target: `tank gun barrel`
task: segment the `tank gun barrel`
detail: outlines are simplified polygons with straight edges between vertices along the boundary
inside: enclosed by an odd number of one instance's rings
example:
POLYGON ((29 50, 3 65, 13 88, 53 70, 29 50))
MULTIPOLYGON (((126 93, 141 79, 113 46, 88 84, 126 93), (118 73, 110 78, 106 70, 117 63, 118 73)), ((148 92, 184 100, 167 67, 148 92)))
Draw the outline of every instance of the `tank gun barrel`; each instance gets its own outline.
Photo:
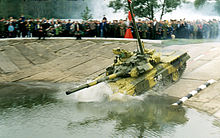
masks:
POLYGON ((115 74, 114 74, 107 76, 104 77, 91 82, 80 86, 71 90, 66 92, 66 95, 69 95, 83 89, 88 88, 102 82, 109 80, 115 79, 115 78, 120 76, 124 74, 122 73, 117 73, 115 74))
POLYGON ((144 52, 142 44, 139 33, 137 29, 136 22, 135 21, 134 14, 132 6, 132 0, 128 0, 128 5, 131 15, 134 27, 136 36, 137 36, 138 41, 139 45, 139 48, 142 55, 144 55, 144 52))

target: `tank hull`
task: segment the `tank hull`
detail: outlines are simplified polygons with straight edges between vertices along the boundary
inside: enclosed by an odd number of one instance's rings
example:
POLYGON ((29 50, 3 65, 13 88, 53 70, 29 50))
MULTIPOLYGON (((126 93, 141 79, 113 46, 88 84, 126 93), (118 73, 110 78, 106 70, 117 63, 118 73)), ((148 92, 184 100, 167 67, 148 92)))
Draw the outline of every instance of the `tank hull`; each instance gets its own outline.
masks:
POLYGON ((133 96, 135 95, 139 95, 154 87, 157 84, 162 81, 166 81, 167 77, 170 81, 175 82, 179 80, 179 79, 182 75, 184 71, 186 66, 186 62, 190 57, 186 52, 176 51, 161 51, 161 62, 155 66, 154 67, 154 68, 148 71, 140 76, 135 78, 131 77, 123 78, 118 78, 115 80, 110 80, 107 82, 108 84, 111 88, 114 93, 120 93, 133 96))

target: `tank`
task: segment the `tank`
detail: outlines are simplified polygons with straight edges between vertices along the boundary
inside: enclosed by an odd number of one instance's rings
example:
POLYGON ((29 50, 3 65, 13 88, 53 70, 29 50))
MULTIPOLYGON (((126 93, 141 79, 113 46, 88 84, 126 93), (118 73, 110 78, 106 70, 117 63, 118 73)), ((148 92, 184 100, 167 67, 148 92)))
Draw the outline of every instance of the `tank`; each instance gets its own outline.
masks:
POLYGON ((73 89, 66 92, 67 95, 78 91, 87 88, 91 87, 97 84, 102 82, 106 82, 111 88, 114 93, 120 93, 133 96, 142 94, 142 93, 147 91, 153 87, 160 82, 164 82, 168 81, 177 82, 180 78, 185 70, 187 61, 190 57, 187 52, 179 51, 169 51, 169 50, 157 52, 156 50, 152 49, 146 49, 144 48, 137 30, 136 24, 134 19, 133 12, 131 4, 132 4, 131 0, 128 0, 128 4, 131 14, 134 25, 134 27, 139 45, 139 48, 133 52, 120 48, 113 49, 113 53, 115 54, 115 59, 113 64, 106 68, 104 75, 99 76, 93 81, 89 83, 85 84, 73 89))

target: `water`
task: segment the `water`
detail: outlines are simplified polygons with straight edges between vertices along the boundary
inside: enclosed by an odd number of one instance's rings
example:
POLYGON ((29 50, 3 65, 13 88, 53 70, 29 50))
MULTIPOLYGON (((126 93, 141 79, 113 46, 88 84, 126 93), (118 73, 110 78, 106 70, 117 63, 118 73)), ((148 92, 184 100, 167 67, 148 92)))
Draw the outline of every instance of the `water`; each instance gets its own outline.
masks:
POLYGON ((111 93, 106 85, 102 84, 93 89, 78 93, 70 96, 66 96, 63 91, 69 87, 69 84, 65 85, 38 83, 14 83, 10 84, 0 84, 0 138, 71 138, 90 138, 125 137, 123 138, 144 137, 171 137, 180 138, 191 137, 220 138, 220 121, 204 113, 200 113, 193 109, 183 108, 170 108, 170 104, 176 101, 177 99, 165 96, 158 96, 148 95, 132 98, 126 98, 126 100, 118 101, 109 101, 107 96, 112 94, 111 93), (94 92, 92 94, 88 92, 94 92))

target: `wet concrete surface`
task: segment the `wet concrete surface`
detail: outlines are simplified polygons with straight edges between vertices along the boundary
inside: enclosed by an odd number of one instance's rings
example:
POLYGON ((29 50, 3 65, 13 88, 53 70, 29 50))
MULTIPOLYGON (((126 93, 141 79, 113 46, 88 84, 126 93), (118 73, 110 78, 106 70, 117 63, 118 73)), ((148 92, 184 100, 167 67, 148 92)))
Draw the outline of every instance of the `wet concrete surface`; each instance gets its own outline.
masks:
MULTIPOLYGON (((0 41, 0 55, 1 59, 0 66, 0 82, 27 82, 31 81, 60 82, 82 82, 93 78, 104 71, 106 67, 112 63, 114 59, 111 48, 122 47, 129 50, 135 50, 136 48, 137 42, 129 41, 122 41, 118 40, 114 41, 101 40, 84 40, 80 41, 70 40, 47 40, 43 41, 33 40, 8 40, 6 41, 0 41)), ((166 89, 164 93, 172 96, 181 98, 210 79, 215 79, 217 82, 199 93, 199 94, 184 103, 187 106, 192 107, 207 112, 216 117, 220 118, 220 73, 219 69, 220 65, 220 42, 211 42, 209 43, 175 46, 166 47, 168 49, 179 50, 179 49, 188 51, 191 58, 188 62, 186 71, 180 80, 175 84, 166 89)), ((149 43, 148 47, 152 47, 149 43)), ((157 47, 156 49, 162 49, 157 47)))
POLYGON ((137 42, 132 41, 110 40, 84 40, 78 41, 71 39, 64 40, 62 39, 55 39, 43 40, 25 39, 21 40, 17 39, 4 40, 6 41, 0 40, 0 55, 1 59, 0 66, 0 82, 13 82, 22 81, 26 82, 29 81, 64 82, 74 82, 85 81, 93 78, 97 75, 103 72, 105 68, 113 63, 114 57, 112 50, 113 48, 122 47, 128 50, 134 51, 137 46, 137 42))
POLYGON ((182 49, 187 50, 191 57, 187 65, 187 68, 184 74, 180 80, 176 84, 171 86, 167 89, 165 91, 168 95, 181 98, 181 97, 185 96, 190 92, 206 82, 207 81, 211 79, 213 79, 217 81, 217 82, 213 84, 195 96, 184 103, 185 105, 207 112, 212 115, 213 115, 218 118, 220 118, 220 82, 219 84, 220 77, 220 73, 219 69, 220 65, 220 43, 218 42, 214 42, 212 43, 208 43, 198 44, 179 46, 172 46, 168 48, 171 49, 178 49, 178 48, 182 49))

